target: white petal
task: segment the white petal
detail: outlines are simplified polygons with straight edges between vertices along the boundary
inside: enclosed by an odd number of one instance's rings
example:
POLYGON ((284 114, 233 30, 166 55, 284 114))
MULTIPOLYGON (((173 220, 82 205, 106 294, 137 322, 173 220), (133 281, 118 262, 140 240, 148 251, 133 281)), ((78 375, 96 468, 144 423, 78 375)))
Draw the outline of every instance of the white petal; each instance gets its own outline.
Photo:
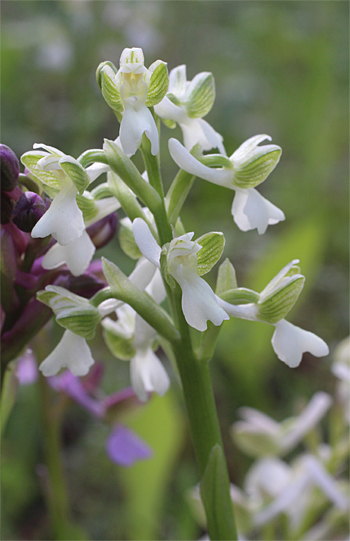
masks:
POLYGON ((305 465, 311 477, 314 482, 324 493, 333 503, 335 506, 344 511, 348 510, 349 501, 340 490, 335 480, 328 472, 320 462, 314 457, 314 456, 310 455, 306 457, 305 465))
POLYGON ((129 276, 129 280, 142 292, 151 281, 157 269, 155 265, 146 259, 140 258, 135 268, 129 276))
POLYGON ((135 318, 135 326, 134 330, 135 334, 134 341, 134 345, 136 349, 144 349, 152 346, 152 344, 156 337, 156 332, 153 327, 150 326, 142 317, 137 314, 135 318))
POLYGON ((279 222, 285 219, 284 213, 258 193, 255 189, 251 188, 252 189, 236 189, 236 192, 231 211, 235 222, 242 231, 247 231, 253 229, 258 229, 259 234, 263 234, 266 230, 268 226, 279 222))
POLYGON ((44 376, 52 376, 57 374, 61 368, 67 368, 76 376, 83 376, 87 374, 90 368, 94 363, 90 349, 87 344, 85 339, 75 334, 68 330, 66 330, 60 342, 52 352, 41 364, 39 368, 42 372, 44 376))
POLYGON ((85 226, 82 213, 77 204, 76 199, 77 191, 75 187, 72 183, 67 183, 54 199, 49 208, 34 227, 31 234, 33 238, 42 238, 51 234, 61 245, 67 245, 82 235, 83 231, 85 230, 85 226))
POLYGON ((155 266, 160 268, 160 261, 161 249, 154 238, 148 226, 145 221, 140 218, 136 218, 133 222, 133 232, 136 243, 141 252, 144 256, 149 261, 155 266))
POLYGON ((146 288, 146 292, 154 299, 157 304, 159 304, 165 300, 166 296, 166 292, 161 274, 158 268, 151 281, 146 288))
POLYGON ((320 338, 314 334, 308 331, 306 331, 283 319, 276 324, 276 329, 272 338, 272 345, 279 359, 286 363, 289 366, 293 368, 299 366, 304 352, 309 352, 318 358, 329 354, 329 350, 327 344, 320 338))
MULTIPOLYGON (((242 160, 246 160, 248 154, 253 154, 257 146, 261 142, 265 140, 271 141, 271 137, 265 134, 257 135, 250 138, 243 143, 232 155, 230 159, 234 161, 234 162, 238 162, 242 160)), ((275 147, 277 145, 271 145, 275 147)), ((264 148, 266 149, 266 145, 264 148)))
POLYGON ((57 243, 51 247, 44 257, 42 263, 43 268, 48 269, 56 268, 62 264, 66 264, 73 275, 78 276, 84 273, 90 263, 95 251, 95 247, 88 234, 84 231, 80 237, 69 244, 62 246, 58 243, 57 243))
POLYGON ((210 126, 209 123, 202 119, 192 119, 187 117, 185 122, 178 122, 182 130, 184 138, 184 145, 186 149, 190 151, 196 144, 200 144, 203 150, 209 150, 217 147, 222 155, 226 156, 226 152, 223 143, 223 137, 210 126))
POLYGON ((91 183, 102 174, 110 171, 110 167, 108 165, 101 163, 95 163, 86 168, 86 171, 90 180, 90 184, 91 183))
POLYGON ((223 144, 223 139, 222 135, 215 131, 213 127, 206 121, 202 119, 198 119, 204 136, 207 142, 206 149, 203 144, 202 146, 204 150, 209 150, 213 148, 218 148, 220 154, 226 156, 226 151, 223 144))
POLYGON ((169 76, 169 85, 168 92, 172 93, 179 99, 184 96, 187 87, 188 87, 186 75, 186 65, 180 65, 171 70, 169 76))
POLYGON ((159 142, 157 126, 151 113, 145 105, 141 105, 137 111, 131 106, 126 106, 120 127, 120 139, 124 154, 134 155, 140 145, 143 133, 145 133, 151 143, 151 152, 153 155, 157 155, 159 151, 159 142))
POLYGON ((188 269, 180 264, 173 275, 176 280, 179 284, 182 290, 182 309, 186 320, 189 325, 200 331, 205 331, 207 328, 207 321, 210 321, 217 326, 221 325, 224 320, 228 320, 229 317, 223 309, 218 304, 214 293, 207 282, 191 269, 188 269))
POLYGON ((184 108, 176 105, 170 100, 165 96, 161 102, 154 106, 154 110, 157 115, 162 118, 169 119, 179 123, 187 122, 188 117, 184 108))
POLYGON ((216 296, 216 299, 218 303, 230 316, 253 321, 258 321, 257 316, 257 309, 256 305, 252 303, 241 305, 234 305, 227 302, 221 299, 220 297, 216 296))
POLYGON ((293 260, 284 267, 268 284, 260 294, 260 302, 265 297, 270 294, 278 283, 289 271, 293 266, 298 264, 300 260, 296 259, 294 260, 293 260))
POLYGON ((131 381, 134 390, 138 397, 142 401, 146 401, 148 397, 147 393, 154 391, 161 396, 165 394, 169 388, 170 382, 169 378, 162 364, 151 348, 143 351, 138 351, 134 358, 130 361, 131 381))
POLYGON ((317 425, 329 409, 332 404, 332 400, 331 396, 323 392, 319 392, 315 394, 301 414, 295 419, 295 421, 291 427, 282 437, 281 445, 285 451, 293 448, 302 440, 305 435, 317 425))
POLYGON ((116 300, 118 299, 107 299, 100 304, 97 309, 101 317, 102 318, 111 313, 115 311, 123 304, 122 301, 116 300))
POLYGON ((191 174, 199 177, 218 185, 233 189, 233 173, 231 170, 219 169, 215 169, 208 167, 201 163, 195 158, 190 153, 178 140, 171 138, 168 144, 170 153, 172 158, 179 167, 191 174))

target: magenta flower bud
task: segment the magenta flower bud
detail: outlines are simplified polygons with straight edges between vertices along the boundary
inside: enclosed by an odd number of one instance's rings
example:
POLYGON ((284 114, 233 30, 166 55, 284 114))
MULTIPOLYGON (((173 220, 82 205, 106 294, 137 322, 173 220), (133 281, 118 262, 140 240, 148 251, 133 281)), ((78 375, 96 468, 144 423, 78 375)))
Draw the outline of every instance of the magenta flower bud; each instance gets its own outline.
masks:
POLYGON ((3 144, 0 144, 0 150, 1 172, 1 191, 10 191, 14 189, 16 185, 20 170, 19 160, 13 151, 7 146, 3 144))
POLYGON ((96 248, 97 249, 104 247, 113 237, 117 229, 118 223, 118 215, 114 212, 113 212, 90 226, 86 230, 90 237, 96 248))
POLYGON ((12 216, 12 220, 19 229, 25 232, 31 232, 33 228, 47 210, 47 207, 42 198, 34 192, 26 191, 17 201, 13 209, 12 216))

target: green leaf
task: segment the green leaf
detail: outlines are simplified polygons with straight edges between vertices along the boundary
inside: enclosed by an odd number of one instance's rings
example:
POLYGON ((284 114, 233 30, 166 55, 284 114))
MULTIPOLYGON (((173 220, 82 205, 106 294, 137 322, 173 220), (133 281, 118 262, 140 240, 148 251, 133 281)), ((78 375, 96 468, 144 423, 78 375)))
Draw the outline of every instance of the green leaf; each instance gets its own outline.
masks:
POLYGON ((21 161, 26 168, 36 177, 42 182, 50 187, 60 190, 60 185, 58 181, 57 177, 53 172, 44 170, 39 166, 37 164, 40 159, 47 155, 45 152, 35 151, 31 151, 22 155, 21 161))
POLYGON ((227 291, 232 290, 237 288, 236 274, 233 266, 227 257, 224 262, 219 266, 216 287, 216 294, 219 296, 227 291))
POLYGON ((107 346, 111 353, 117 358, 123 360, 129 360, 135 355, 136 351, 133 345, 133 338, 129 339, 125 338, 121 336, 117 335, 110 330, 104 329, 103 334, 104 339, 107 346))
POLYGON ((155 105, 161 101, 166 94, 169 84, 168 72, 167 68, 167 64, 159 60, 152 64, 149 69, 152 73, 145 104, 147 107, 151 107, 155 105))
POLYGON ((202 72, 194 77, 190 84, 188 91, 188 97, 185 102, 187 113, 190 118, 203 118, 211 109, 215 99, 215 83, 213 75, 208 72, 202 72))
POLYGON ((107 104, 111 107, 114 112, 119 113, 123 111, 124 109, 120 94, 116 86, 115 81, 115 74, 112 68, 106 63, 100 70, 100 86, 102 94, 107 104))
POLYGON ((293 280, 289 284, 273 294, 261 303, 258 301, 258 317, 262 320, 272 324, 276 323, 285 317, 295 304, 304 286, 305 278, 302 276, 293 280))
POLYGON ((74 184, 78 191, 81 196, 89 184, 89 179, 88 175, 86 171, 79 162, 70 156, 66 156, 60 159, 59 163, 62 169, 74 184))
POLYGON ((124 218, 119 225, 118 236, 120 245, 122 249, 125 253, 127 255, 132 259, 139 259, 142 255, 135 241, 131 226, 126 225, 124 218))
POLYGON ((78 206, 82 212, 84 221, 87 222, 93 219, 98 213, 98 207, 92 195, 91 197, 84 195, 78 195, 77 194, 76 199, 78 206))
POLYGON ((263 182, 277 165, 281 155, 281 149, 277 149, 267 153, 263 151, 264 147, 260 147, 263 154, 259 156, 254 155, 253 159, 244 164, 242 167, 236 168, 234 166, 234 184, 240 188, 253 188, 263 182))
POLYGON ((230 498, 227 494, 229 491, 229 485, 227 479, 225 457, 222 449, 217 443, 212 449, 209 458, 200 486, 200 492, 202 501, 206 511, 208 532, 212 540, 227 540, 231 541, 237 539, 233 513, 233 509, 230 498), (230 502, 228 506, 226 502, 230 502))
POLYGON ((202 248, 197 254, 198 269, 197 270, 198 275, 201 276, 209 272, 221 257, 225 244, 225 239, 223 233, 219 232, 212 232, 204 235, 195 240, 202 248))
POLYGON ((137 462, 130 468, 114 468, 124 488, 127 525, 129 539, 136 541, 162 539, 161 525, 164 508, 164 502, 173 481, 174 470, 183 448, 185 432, 184 418, 180 410, 177 398, 170 389, 165 396, 159 397, 154 394, 148 403, 128 414, 128 419, 122 418, 123 423, 135 431, 137 435, 147 442, 153 451, 152 456, 147 460, 137 462))

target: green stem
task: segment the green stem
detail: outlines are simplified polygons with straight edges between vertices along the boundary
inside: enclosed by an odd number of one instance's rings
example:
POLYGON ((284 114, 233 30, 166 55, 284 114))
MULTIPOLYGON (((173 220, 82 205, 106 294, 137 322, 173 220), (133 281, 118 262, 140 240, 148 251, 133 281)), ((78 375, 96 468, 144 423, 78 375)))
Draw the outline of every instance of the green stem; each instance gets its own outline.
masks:
POLYGON ((60 451, 60 426, 61 416, 55 414, 53 410, 50 395, 50 389, 44 377, 40 375, 39 385, 40 391, 42 419, 44 430, 45 458, 49 476, 49 480, 47 492, 47 503, 52 525, 54 539, 61 540, 65 540, 70 529, 69 510, 69 506, 63 468, 60 451))

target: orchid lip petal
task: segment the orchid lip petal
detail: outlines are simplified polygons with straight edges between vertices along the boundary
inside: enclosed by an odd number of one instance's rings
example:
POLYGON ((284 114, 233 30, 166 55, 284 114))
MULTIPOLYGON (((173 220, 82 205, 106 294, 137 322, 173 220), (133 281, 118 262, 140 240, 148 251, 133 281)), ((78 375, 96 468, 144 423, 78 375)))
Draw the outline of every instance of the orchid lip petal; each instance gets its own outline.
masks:
POLYGON ((243 231, 251 230, 256 228, 259 234, 264 234, 269 224, 272 225, 284 220, 285 216, 283 212, 258 193, 254 188, 244 189, 240 189, 236 188, 236 192, 232 207, 232 215, 237 226, 243 231))
POLYGON ((148 393, 154 391, 161 396, 165 394, 169 388, 170 382, 169 378, 161 362, 149 346, 146 350, 138 350, 135 356, 131 360, 130 364, 131 378, 132 385, 137 396, 143 402, 147 401, 148 397, 148 393))
POLYGON ((73 275, 78 276, 84 273, 88 267, 95 251, 95 247, 85 230, 80 237, 69 244, 62 246, 58 243, 54 244, 45 255, 42 262, 43 268, 48 269, 56 268, 63 264, 66 264, 73 275))
POLYGON ((76 376, 82 376, 87 374, 94 361, 92 357, 90 349, 87 344, 85 339, 75 334, 68 330, 66 330, 60 342, 47 358, 43 361, 39 367, 45 377, 52 376, 57 374, 61 368, 67 368, 76 376))
POLYGON ((308 331, 302 329, 283 319, 275 325, 276 329, 272 338, 272 345, 279 359, 286 363, 289 367, 293 368, 299 366, 304 352, 311 352, 315 357, 320 357, 328 355, 329 351, 327 344, 320 338, 316 335, 308 331))

